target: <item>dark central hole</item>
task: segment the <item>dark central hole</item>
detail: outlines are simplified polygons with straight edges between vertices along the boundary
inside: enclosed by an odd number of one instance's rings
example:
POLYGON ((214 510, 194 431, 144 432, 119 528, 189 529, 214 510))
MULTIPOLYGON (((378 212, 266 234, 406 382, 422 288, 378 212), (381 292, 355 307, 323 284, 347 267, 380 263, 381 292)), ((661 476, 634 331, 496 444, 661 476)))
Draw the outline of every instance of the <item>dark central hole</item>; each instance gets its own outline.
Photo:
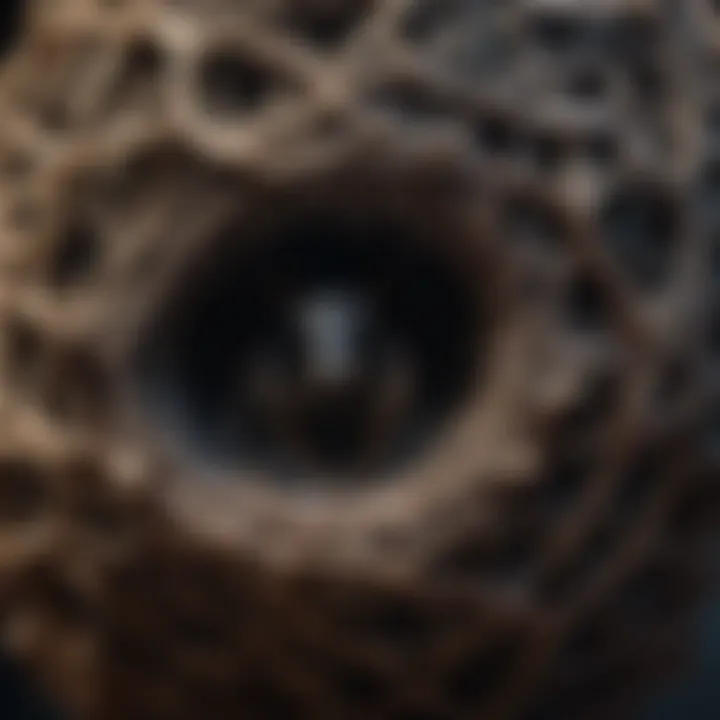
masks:
POLYGON ((382 223, 360 230, 335 219, 313 217, 286 228, 251 249, 242 247, 240 230, 229 232, 207 267, 193 271, 172 298, 139 352, 144 396, 157 418, 172 425, 186 447, 215 463, 260 467, 291 476, 305 473, 375 471, 403 459, 418 448, 459 403, 473 379, 478 353, 478 301, 450 268, 446 252, 422 249, 401 231, 382 223))

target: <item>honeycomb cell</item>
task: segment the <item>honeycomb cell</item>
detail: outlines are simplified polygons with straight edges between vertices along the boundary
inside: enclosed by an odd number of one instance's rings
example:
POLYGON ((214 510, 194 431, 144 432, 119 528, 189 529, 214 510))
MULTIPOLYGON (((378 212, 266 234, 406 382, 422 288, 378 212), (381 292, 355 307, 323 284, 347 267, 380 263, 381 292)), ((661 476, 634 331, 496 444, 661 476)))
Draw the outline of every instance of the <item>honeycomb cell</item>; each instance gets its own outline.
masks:
POLYGON ((609 247, 623 270, 643 287, 657 287, 667 278, 680 225, 680 218, 673 199, 660 192, 644 187, 634 188, 630 187, 619 191, 616 196, 609 199, 603 211, 602 223, 609 247))
POLYGON ((269 100, 276 91, 279 79, 273 71, 254 58, 245 56, 237 51, 228 49, 218 52, 213 51, 202 61, 199 76, 200 95, 203 107, 209 114, 222 118, 242 117, 247 114, 261 109, 263 104, 269 100))

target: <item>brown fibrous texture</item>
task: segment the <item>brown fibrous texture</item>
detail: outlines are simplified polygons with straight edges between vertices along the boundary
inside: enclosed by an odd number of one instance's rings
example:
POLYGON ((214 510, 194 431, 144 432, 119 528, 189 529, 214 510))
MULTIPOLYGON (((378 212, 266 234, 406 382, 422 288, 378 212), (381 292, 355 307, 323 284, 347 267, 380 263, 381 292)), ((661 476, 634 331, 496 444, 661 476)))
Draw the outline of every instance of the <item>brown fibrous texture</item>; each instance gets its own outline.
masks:
POLYGON ((0 612, 4 644, 75 716, 101 720, 212 718, 605 718, 630 709, 638 692, 673 669, 683 652, 688 611, 701 591, 717 503, 717 279, 720 185, 720 11, 712 0, 491 1, 436 0, 36 0, 3 55, 0 77, 0 612), (269 470, 211 469, 169 440, 137 400, 133 359, 165 308, 212 258, 265 241, 275 223, 329 208, 352 224, 372 216, 391 217, 419 247, 430 245, 481 289, 485 311, 483 363, 454 420, 411 462, 383 476, 308 491, 268 481, 269 470))

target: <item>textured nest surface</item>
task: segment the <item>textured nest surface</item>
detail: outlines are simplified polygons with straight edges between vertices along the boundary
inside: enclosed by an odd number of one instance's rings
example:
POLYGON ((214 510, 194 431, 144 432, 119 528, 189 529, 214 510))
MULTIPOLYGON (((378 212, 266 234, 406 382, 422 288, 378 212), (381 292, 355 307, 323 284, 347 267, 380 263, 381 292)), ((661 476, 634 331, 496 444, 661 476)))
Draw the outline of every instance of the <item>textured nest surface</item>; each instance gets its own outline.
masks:
MULTIPOLYGON (((251 718, 606 718, 672 666, 682 647, 684 615, 700 587, 705 540, 717 506, 716 303, 720 191, 720 14, 713 0, 482 0, 40 0, 27 4, 27 22, 7 31, 0 81, 0 615, 5 643, 78 718, 251 718), (147 382, 177 401, 189 384, 174 360, 211 374, 212 345, 230 333, 251 295, 212 296, 212 288, 252 285, 251 263, 290 227, 303 243, 324 233, 354 247, 396 248, 392 268, 441 264, 467 311, 465 330, 442 299, 412 306, 428 329, 408 330, 417 351, 458 381, 425 386, 429 415, 447 400, 432 435, 399 464, 363 467, 347 477, 277 469, 268 463, 207 462, 214 449, 193 450, 199 427, 227 427, 225 378, 200 390, 214 398, 212 421, 197 418, 197 394, 163 415, 147 398, 147 382), (215 334, 193 334, 200 318, 210 325, 220 312, 215 334)), ((420 272, 392 297, 437 285, 420 272)))

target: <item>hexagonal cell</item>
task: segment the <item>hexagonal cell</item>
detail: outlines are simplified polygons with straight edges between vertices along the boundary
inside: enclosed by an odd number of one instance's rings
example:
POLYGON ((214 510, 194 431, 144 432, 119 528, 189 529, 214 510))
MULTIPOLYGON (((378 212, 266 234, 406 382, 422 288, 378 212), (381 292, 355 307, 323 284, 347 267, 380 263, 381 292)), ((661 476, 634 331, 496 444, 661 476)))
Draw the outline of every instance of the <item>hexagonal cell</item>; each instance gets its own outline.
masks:
POLYGON ((351 0, 344 2, 340 0, 291 0, 281 14, 283 21, 292 32, 307 40, 313 46, 323 48, 336 48, 346 42, 355 29, 361 26, 364 20, 369 18, 379 3, 374 0, 351 0))
POLYGON ((199 76, 199 93, 201 107, 213 117, 227 119, 242 117, 259 110, 285 85, 280 75, 256 57, 233 48, 226 49, 211 49, 200 63, 199 76))
POLYGON ((649 186, 641 186, 619 189, 607 202, 602 213, 601 221, 609 249, 621 268, 631 279, 642 287, 657 287, 667 279, 671 269, 681 226, 681 217, 674 198, 649 186))

